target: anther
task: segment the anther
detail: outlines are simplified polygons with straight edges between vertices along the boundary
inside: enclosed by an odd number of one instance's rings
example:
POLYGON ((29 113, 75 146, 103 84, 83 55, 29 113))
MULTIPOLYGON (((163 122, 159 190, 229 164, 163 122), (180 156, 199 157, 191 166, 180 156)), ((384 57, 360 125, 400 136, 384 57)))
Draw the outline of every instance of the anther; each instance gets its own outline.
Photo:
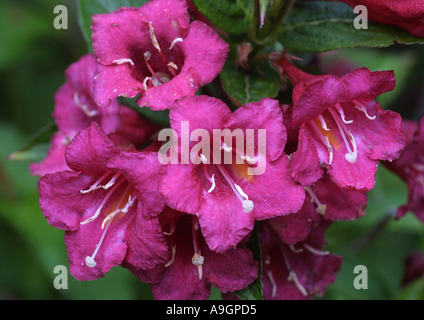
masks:
POLYGON ((97 110, 90 110, 87 106, 87 105, 81 103, 79 99, 79 96, 77 92, 75 92, 73 96, 74 101, 77 106, 82 110, 87 117, 91 118, 96 116, 100 114, 99 113, 97 110))
POLYGON ((176 245, 173 245, 171 249, 172 251, 172 256, 171 260, 167 262, 164 266, 166 268, 167 268, 171 265, 172 265, 175 259, 176 247, 176 245))
POLYGON ((214 190, 216 186, 215 180, 214 176, 215 178, 215 174, 213 174, 211 178, 210 179, 210 180, 212 184, 209 190, 208 189, 208 193, 210 193, 214 190))
POLYGON ((181 38, 178 38, 174 39, 171 43, 171 44, 169 48, 169 50, 172 50, 175 44, 179 42, 183 42, 183 39, 181 38))
POLYGON ((328 251, 324 251, 318 250, 312 247, 307 244, 304 244, 304 246, 307 250, 316 255, 325 256, 323 255, 328 255, 329 253, 328 251))
POLYGON ((368 113, 366 108, 363 104, 356 100, 353 100, 353 101, 355 104, 355 108, 360 111, 364 113, 366 117, 370 120, 375 120, 376 118, 376 116, 370 116, 368 113))
POLYGON ((133 66, 135 65, 133 61, 132 60, 127 58, 122 58, 124 59, 118 59, 113 61, 113 63, 120 65, 126 63, 128 63, 132 65, 133 66))
POLYGON ((322 128, 326 131, 330 131, 330 129, 328 128, 324 118, 321 114, 320 116, 319 114, 318 119, 320 122, 322 128))
POLYGON ((343 122, 346 124, 350 124, 353 123, 353 120, 346 121, 344 111, 338 102, 335 106, 335 107, 339 113, 343 122))

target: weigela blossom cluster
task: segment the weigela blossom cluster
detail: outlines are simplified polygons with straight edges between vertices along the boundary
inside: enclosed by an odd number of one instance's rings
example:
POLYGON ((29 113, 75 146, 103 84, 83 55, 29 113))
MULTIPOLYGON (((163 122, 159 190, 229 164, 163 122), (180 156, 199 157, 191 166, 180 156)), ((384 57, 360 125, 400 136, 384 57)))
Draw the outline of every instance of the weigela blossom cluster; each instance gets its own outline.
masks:
MULTIPOLYGON (((40 163, 31 165, 31 172, 39 177, 40 206, 48 222, 54 227, 64 230, 71 274, 78 280, 91 280, 103 277, 113 266, 123 266, 135 274, 141 281, 150 283, 155 299, 207 299, 212 285, 229 297, 261 277, 264 299, 308 299, 324 294, 326 287, 335 281, 343 259, 325 250, 325 231, 336 221, 357 219, 365 214, 368 193, 374 186, 376 170, 380 161, 390 162, 399 159, 391 164, 411 188, 410 203, 399 211, 400 216, 412 209, 424 221, 424 152, 424 121, 412 125, 403 136, 401 115, 388 110, 384 111, 375 99, 396 86, 392 71, 372 72, 364 67, 341 77, 307 74, 296 67, 285 54, 275 53, 269 57, 273 66, 293 84, 292 105, 286 105, 270 98, 246 104, 233 111, 221 99, 196 92, 219 75, 229 55, 229 46, 211 27, 200 21, 191 21, 185 0, 154 0, 139 8, 122 8, 115 12, 93 15, 93 54, 87 54, 66 70, 66 83, 56 92, 54 116, 58 130, 53 137, 47 157, 40 163), (159 161, 164 141, 157 139, 162 127, 139 116, 136 111, 119 102, 118 97, 135 98, 139 106, 157 110, 169 110, 170 127, 179 136, 183 135, 182 124, 189 123, 188 135, 200 128, 211 134, 208 146, 218 145, 223 154, 238 162, 226 163, 215 161, 213 152, 197 151, 198 163, 184 163, 182 148, 176 147, 177 163, 164 164, 159 161), (247 133, 249 129, 266 130, 266 152, 256 145, 249 153, 231 140, 213 139, 213 131, 220 129, 247 133), (251 234, 258 231, 262 259, 257 261, 248 246, 251 234), (248 173, 260 163, 265 164, 264 172, 255 176, 248 173), (408 141, 405 153, 399 157, 408 141)), ((198 141, 190 141, 189 148, 194 148, 198 141)))

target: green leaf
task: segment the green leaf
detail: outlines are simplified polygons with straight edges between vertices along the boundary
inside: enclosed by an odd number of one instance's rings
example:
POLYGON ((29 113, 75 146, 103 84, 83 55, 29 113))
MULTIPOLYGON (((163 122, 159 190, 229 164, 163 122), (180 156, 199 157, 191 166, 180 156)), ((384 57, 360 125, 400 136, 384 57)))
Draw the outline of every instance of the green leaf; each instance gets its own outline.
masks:
POLYGON ((149 1, 147 0, 113 0, 115 1, 107 0, 77 0, 78 10, 78 21, 84 38, 89 46, 91 51, 92 45, 92 34, 90 28, 92 21, 92 15, 96 14, 100 14, 112 12, 117 10, 121 7, 139 7, 143 5, 149 1))
POLYGON ((213 23, 218 27, 232 34, 242 34, 249 30, 252 24, 253 18, 253 8, 254 0, 193 0, 194 3, 202 14, 203 14, 213 23))
POLYGON ((312 2, 297 2, 289 12, 289 15, 280 28, 278 36, 278 40, 286 47, 294 50, 314 52, 330 51, 342 48, 365 47, 387 47, 396 43, 403 44, 407 44, 424 43, 424 39, 415 37, 411 35, 406 31, 400 28, 392 26, 368 22, 368 29, 356 29, 353 23, 357 15, 353 13, 353 9, 344 3, 339 3, 320 1, 312 2))
POLYGON ((236 105, 244 105, 250 102, 256 102, 263 98, 268 97, 273 98, 277 96, 280 88, 280 77, 276 71, 271 66, 268 61, 262 61, 254 65, 253 69, 246 73, 241 71, 237 70, 234 63, 228 60, 221 73, 221 77, 223 89, 236 105))
POLYGON ((28 161, 35 162, 40 161, 45 158, 50 145, 50 141, 53 135, 57 130, 56 123, 52 122, 47 125, 41 129, 32 137, 31 137, 23 147, 15 151, 9 155, 9 160, 16 161, 28 161))
POLYGON ((415 281, 408 285, 402 290, 397 298, 397 300, 424 300, 424 277, 415 281))
POLYGON ((240 290, 234 293, 241 299, 246 300, 263 300, 263 285, 261 281, 262 271, 262 257, 261 253, 259 235, 259 231, 257 225, 256 225, 249 240, 246 244, 246 247, 252 251, 253 257, 258 263, 258 278, 250 284, 247 288, 240 290))

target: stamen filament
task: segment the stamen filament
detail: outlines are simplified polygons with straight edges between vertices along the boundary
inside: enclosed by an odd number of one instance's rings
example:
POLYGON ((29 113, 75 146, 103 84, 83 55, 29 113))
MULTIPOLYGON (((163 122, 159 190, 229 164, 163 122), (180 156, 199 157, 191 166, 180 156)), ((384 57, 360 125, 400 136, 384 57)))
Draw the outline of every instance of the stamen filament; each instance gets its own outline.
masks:
POLYGON ((330 253, 327 251, 323 251, 316 249, 312 247, 307 244, 304 244, 304 247, 309 251, 314 254, 322 256, 327 255, 330 253))
POLYGON ((148 61, 149 61, 151 57, 151 53, 148 51, 147 50, 144 54, 144 58, 146 66, 154 78, 158 81, 159 85, 163 83, 159 77, 154 70, 153 70, 148 61))
POLYGON ((170 48, 169 46, 169 50, 172 50, 176 43, 181 42, 183 42, 183 39, 181 38, 178 38, 174 39, 171 43, 170 48))
POLYGON ((121 174, 119 171, 118 173, 116 173, 106 185, 102 186, 101 187, 106 190, 113 186, 121 174))
POLYGON ((338 102, 335 106, 335 107, 339 113, 342 120, 345 124, 349 124, 353 123, 353 120, 346 121, 344 111, 339 103, 338 102))
POLYGON ((293 281, 296 286, 301 293, 305 296, 308 296, 308 292, 300 282, 295 272, 291 267, 288 259, 285 253, 285 251, 283 247, 283 245, 280 246, 280 247, 286 267, 289 273, 289 275, 287 279, 289 281, 293 281))
POLYGON ((111 224, 112 223, 109 223, 106 228, 103 232, 101 238, 99 242, 96 246, 95 250, 91 256, 87 256, 85 259, 86 265, 91 268, 95 267, 97 263, 96 262, 95 260, 94 260, 103 242, 107 232, 111 224))
POLYGON ((91 185, 89 189, 85 190, 80 190, 80 193, 85 194, 90 192, 96 190, 100 189, 102 187, 100 183, 110 174, 110 172, 106 172, 92 185, 91 185))
POLYGON ((176 247, 176 245, 173 245, 171 248, 172 252, 172 256, 171 260, 167 262, 164 266, 166 268, 167 268, 171 265, 172 265, 175 259, 176 247))
POLYGON ((345 154, 345 158, 348 162, 353 163, 355 163, 357 159, 357 153, 358 153, 354 139, 353 135, 351 135, 350 131, 347 130, 341 122, 339 118, 331 108, 328 109, 329 113, 330 112, 334 119, 341 135, 345 143, 348 152, 349 153, 345 154), (354 149, 353 152, 348 141, 347 140, 346 136, 345 131, 347 132, 351 141, 352 145, 354 149))
POLYGON ((100 114, 99 113, 97 110, 90 110, 87 106, 87 105, 81 103, 79 99, 79 95, 76 91, 73 96, 74 101, 77 106, 82 110, 87 117, 91 118, 96 116, 100 114))
POLYGON ((110 190, 102 201, 100 205, 93 216, 80 223, 81 225, 86 224, 96 219, 100 214, 103 207, 112 195, 122 184, 125 180, 126 179, 123 179, 118 182, 118 183, 114 185, 112 189, 110 190))
POLYGON ((318 118, 319 122, 320 120, 321 126, 325 131, 330 131, 330 130, 327 125, 323 116, 321 115, 319 115, 318 118))
POLYGON ((353 103, 355 103, 355 108, 360 111, 364 113, 366 117, 370 120, 375 120, 376 118, 376 116, 370 116, 367 111, 366 107, 362 103, 357 100, 353 100, 353 103))
POLYGON ((331 165, 333 160, 333 150, 328 136, 323 134, 316 125, 313 121, 310 123, 312 128, 318 137, 320 137, 321 140, 325 146, 326 146, 329 153, 329 165, 331 165))
POLYGON ((234 193, 241 202, 243 206, 244 212, 250 212, 254 209, 254 205, 253 201, 249 200, 248 197, 241 188, 241 187, 236 184, 235 183, 226 171, 224 167, 220 164, 216 164, 221 173, 233 191, 234 193))
POLYGON ((319 214, 323 215, 326 213, 327 205, 320 202, 316 195, 312 190, 310 187, 305 186, 304 188, 310 196, 311 198, 311 202, 314 202, 317 206, 318 207, 314 210, 319 214))
POLYGON ((271 296, 273 299, 276 295, 277 289, 277 285, 275 281, 271 271, 269 269, 267 273, 267 274, 272 286, 272 291, 271 296))

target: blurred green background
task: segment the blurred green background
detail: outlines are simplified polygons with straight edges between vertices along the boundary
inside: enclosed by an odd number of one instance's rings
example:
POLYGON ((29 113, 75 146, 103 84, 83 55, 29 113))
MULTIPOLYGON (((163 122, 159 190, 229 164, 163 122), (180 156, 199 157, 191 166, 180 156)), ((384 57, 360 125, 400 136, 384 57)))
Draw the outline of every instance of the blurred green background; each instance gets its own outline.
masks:
MULTIPOLYGON (((116 267, 101 279, 89 282, 79 282, 69 276, 68 290, 56 290, 53 285, 54 278, 58 275, 53 272, 55 265, 67 265, 67 258, 62 231, 50 227, 38 207, 37 178, 29 175, 28 161, 10 161, 7 156, 24 145, 29 138, 52 121, 53 95, 64 81, 64 72, 68 65, 80 58, 88 50, 77 23, 75 1, 43 0, 1 0, 0 5, 0 219, 0 299, 152 299, 149 286, 142 283, 126 269, 116 267), (53 27, 54 7, 63 3, 69 10, 69 30, 57 30, 53 27)), ((397 206, 407 202, 407 190, 404 183, 380 165, 375 189, 369 195, 370 201, 366 216, 354 222, 337 222, 327 232, 328 250, 344 256, 345 261, 336 283, 328 288, 325 299, 415 299, 423 288, 402 289, 400 285, 404 270, 404 257, 413 250, 424 250, 424 226, 411 213, 399 221, 393 220, 393 213, 397 206), (367 266, 369 273, 369 290, 355 290, 353 286, 353 268, 359 264, 367 266)), ((347 61, 358 67, 366 66, 372 70, 395 70, 397 85, 395 90, 382 96, 380 100, 383 106, 399 112, 406 118, 415 119, 424 112, 424 46, 394 46, 386 49, 367 49, 341 50, 330 55, 322 55, 328 63, 347 61)), ((219 298, 219 294, 214 289, 212 298, 219 298)))

